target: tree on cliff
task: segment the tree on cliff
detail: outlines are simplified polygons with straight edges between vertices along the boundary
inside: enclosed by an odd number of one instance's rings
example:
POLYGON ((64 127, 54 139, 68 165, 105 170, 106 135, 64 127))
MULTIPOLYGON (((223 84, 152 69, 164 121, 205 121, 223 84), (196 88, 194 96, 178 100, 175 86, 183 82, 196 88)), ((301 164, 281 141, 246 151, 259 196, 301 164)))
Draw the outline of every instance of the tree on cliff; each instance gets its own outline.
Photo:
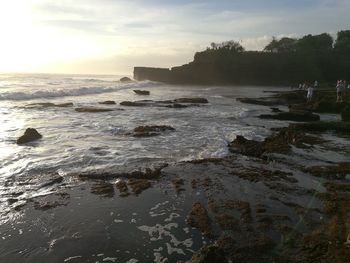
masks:
POLYGON ((226 41, 221 43, 211 43, 210 47, 207 48, 207 51, 214 50, 228 50, 234 52, 244 52, 245 50, 243 46, 239 43, 235 41, 231 40, 230 41, 226 41))
POLYGON ((348 53, 350 53, 350 30, 345 30, 337 33, 337 38, 335 43, 334 48, 337 52, 348 53))
POLYGON ((308 52, 329 51, 333 48, 333 39, 328 33, 324 33, 319 35, 307 35, 299 39, 284 37, 278 40, 274 37, 270 43, 264 48, 264 51, 269 52, 279 53, 290 52, 308 52))
POLYGON ((317 81, 333 83, 338 79, 345 79, 350 80, 350 30, 346 30, 338 32, 335 43, 330 35, 326 33, 315 35, 307 35, 298 39, 285 37, 280 39, 273 38, 271 42, 265 47, 263 51, 245 51, 243 47, 238 42, 230 41, 219 43, 212 43, 206 50, 196 53, 194 57, 194 61, 182 66, 173 68, 162 75, 166 76, 169 82, 178 83, 207 84, 253 84, 260 85, 264 84, 271 85, 295 85, 303 81, 317 81))
POLYGON ((264 49, 264 51, 269 52, 281 53, 284 52, 292 52, 296 51, 296 46, 297 40, 292 38, 285 37, 278 40, 277 40, 274 36, 272 40, 264 49))
POLYGON ((310 35, 310 34, 303 37, 297 41, 297 50, 302 51, 328 51, 332 50, 333 46, 333 38, 327 33, 322 33, 324 34, 316 35, 310 35))

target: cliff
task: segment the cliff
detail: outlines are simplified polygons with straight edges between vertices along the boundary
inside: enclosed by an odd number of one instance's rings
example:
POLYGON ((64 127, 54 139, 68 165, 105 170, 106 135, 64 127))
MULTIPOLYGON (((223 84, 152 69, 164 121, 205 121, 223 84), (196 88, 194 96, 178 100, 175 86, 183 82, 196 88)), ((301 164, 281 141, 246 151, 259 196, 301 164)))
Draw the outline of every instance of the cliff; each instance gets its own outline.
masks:
POLYGON ((283 39, 279 42, 274 40, 267 46, 273 51, 269 52, 267 47, 264 51, 246 51, 237 43, 233 42, 229 42, 218 45, 214 44, 209 48, 204 51, 196 53, 192 62, 178 67, 169 68, 156 68, 136 67, 134 70, 134 78, 137 80, 149 80, 175 84, 220 85, 229 85, 233 84, 248 85, 296 85, 300 83, 307 82, 312 83, 316 80, 326 83, 334 83, 339 79, 350 80, 350 30, 348 35, 346 48, 337 48, 339 37, 333 46, 331 37, 326 35, 326 41, 323 42, 324 34, 317 36, 307 36, 299 40, 292 40, 293 46, 287 50, 283 39), (273 47, 281 44, 280 50, 273 47))
POLYGON ((163 82, 169 82, 170 80, 170 69, 164 68, 159 68, 139 67, 135 67, 134 70, 134 79, 140 81, 147 80, 163 82))

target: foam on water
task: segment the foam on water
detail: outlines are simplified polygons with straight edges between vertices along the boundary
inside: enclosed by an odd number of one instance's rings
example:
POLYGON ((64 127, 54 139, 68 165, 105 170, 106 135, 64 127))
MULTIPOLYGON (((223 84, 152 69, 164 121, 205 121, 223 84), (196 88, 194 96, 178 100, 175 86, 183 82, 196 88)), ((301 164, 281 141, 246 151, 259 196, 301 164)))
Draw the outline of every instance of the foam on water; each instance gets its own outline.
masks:
MULTIPOLYGON (((114 92, 119 91, 125 89, 140 89, 149 87, 157 85, 157 83, 148 81, 142 81, 144 82, 139 82, 123 83, 119 82, 111 86, 94 86, 90 87, 82 86, 75 88, 64 87, 60 88, 50 89, 45 88, 40 90, 34 90, 30 89, 23 91, 5 91, 0 94, 0 100, 24 100, 52 98, 72 96, 80 96, 98 94, 114 92)), ((53 85, 61 85, 59 82, 53 85)), ((52 83, 49 84, 52 85, 52 83)))

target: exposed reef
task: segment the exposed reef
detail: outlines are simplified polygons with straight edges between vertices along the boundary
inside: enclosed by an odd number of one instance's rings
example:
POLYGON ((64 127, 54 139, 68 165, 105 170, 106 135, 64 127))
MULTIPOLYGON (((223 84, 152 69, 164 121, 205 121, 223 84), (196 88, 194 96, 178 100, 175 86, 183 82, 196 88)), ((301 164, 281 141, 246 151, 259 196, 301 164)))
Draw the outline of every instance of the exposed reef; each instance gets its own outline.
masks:
POLYGON ((22 136, 17 139, 17 144, 23 144, 28 143, 34 141, 35 141, 42 138, 42 136, 36 129, 32 128, 27 128, 25 132, 22 136))

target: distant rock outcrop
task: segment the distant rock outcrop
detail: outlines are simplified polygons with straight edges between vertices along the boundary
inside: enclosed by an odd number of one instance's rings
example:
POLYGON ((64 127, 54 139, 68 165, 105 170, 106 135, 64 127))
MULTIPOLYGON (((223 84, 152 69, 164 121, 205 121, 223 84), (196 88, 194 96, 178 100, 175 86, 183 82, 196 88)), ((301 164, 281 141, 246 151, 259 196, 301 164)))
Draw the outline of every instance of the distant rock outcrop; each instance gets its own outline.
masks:
POLYGON ((124 77, 120 79, 120 82, 129 82, 133 80, 127 77, 124 77))
POLYGON ((144 90, 133 90, 136 94, 141 95, 150 95, 150 91, 144 90))
POLYGON ((25 135, 23 135, 17 139, 17 144, 23 144, 37 140, 41 138, 42 138, 42 136, 36 129, 32 128, 27 128, 24 134, 25 135))

